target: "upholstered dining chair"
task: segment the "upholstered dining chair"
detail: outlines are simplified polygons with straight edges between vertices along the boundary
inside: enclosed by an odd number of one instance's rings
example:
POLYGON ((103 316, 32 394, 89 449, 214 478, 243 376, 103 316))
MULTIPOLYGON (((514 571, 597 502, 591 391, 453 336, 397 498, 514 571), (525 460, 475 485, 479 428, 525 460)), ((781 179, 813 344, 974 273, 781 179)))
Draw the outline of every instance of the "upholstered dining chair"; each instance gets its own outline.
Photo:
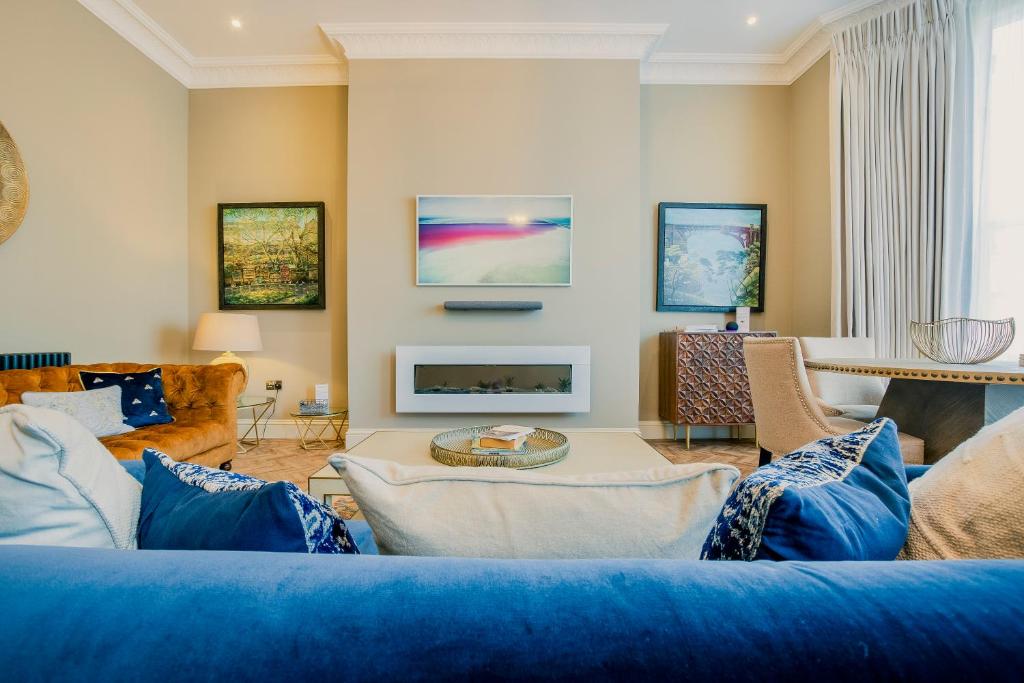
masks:
MULTIPOLYGON (((851 375, 808 370, 807 374, 812 392, 824 405, 822 410, 831 416, 838 416, 868 422, 874 419, 886 389, 885 379, 877 377, 851 375)), ((803 357, 808 360, 827 358, 875 358, 874 338, 867 337, 800 337, 799 342, 803 357)))
MULTIPOLYGON (((761 451, 760 465, 771 461, 772 455, 784 455, 806 444, 825 437, 849 433, 863 428, 863 422, 841 417, 827 417, 812 392, 798 340, 792 337, 758 338, 749 337, 744 340, 744 355, 749 379, 758 440, 761 451)), ((924 442, 916 437, 900 433, 899 438, 902 457, 906 464, 922 464, 924 459, 924 442)))

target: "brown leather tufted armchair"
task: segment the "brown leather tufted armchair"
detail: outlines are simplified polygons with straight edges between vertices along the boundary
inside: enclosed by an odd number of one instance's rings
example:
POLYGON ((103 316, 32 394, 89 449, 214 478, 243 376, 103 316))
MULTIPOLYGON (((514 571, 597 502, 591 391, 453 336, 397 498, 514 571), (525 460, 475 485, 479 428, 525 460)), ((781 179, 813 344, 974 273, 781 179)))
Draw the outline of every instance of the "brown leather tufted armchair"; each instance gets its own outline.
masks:
MULTIPOLYGON (((160 364, 166 401, 174 420, 171 424, 147 426, 125 434, 101 438, 101 442, 119 459, 139 459, 144 448, 155 448, 180 461, 188 461, 215 468, 230 462, 236 452, 237 420, 236 399, 244 384, 242 366, 235 364, 209 365, 182 365, 160 364)), ((137 372, 156 368, 158 364, 114 363, 39 368, 32 370, 16 370, 0 371, 0 406, 20 402, 24 391, 81 391, 78 371, 113 372, 137 372)))

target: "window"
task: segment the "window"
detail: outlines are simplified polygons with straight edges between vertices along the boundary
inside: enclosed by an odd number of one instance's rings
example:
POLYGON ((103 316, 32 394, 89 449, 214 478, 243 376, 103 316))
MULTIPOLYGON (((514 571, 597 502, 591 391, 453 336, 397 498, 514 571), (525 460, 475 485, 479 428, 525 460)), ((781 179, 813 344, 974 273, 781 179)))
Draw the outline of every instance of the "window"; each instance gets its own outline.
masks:
POLYGON ((1024 86, 1024 2, 1003 2, 979 3, 987 14, 974 24, 973 34, 976 60, 975 83, 975 179, 974 283, 972 289, 972 310, 975 317, 988 318, 1015 317, 1017 327, 1016 339, 1004 358, 1013 360, 1024 351, 1024 86))

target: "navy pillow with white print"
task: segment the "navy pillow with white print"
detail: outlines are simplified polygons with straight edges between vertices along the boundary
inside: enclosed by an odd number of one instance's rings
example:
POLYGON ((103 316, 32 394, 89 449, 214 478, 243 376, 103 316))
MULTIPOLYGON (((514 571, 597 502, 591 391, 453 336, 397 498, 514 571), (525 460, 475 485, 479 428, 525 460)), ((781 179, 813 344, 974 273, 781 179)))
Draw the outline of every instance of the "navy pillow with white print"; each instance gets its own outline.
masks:
POLYGON ((816 561, 894 560, 903 546, 908 532, 911 505, 909 491, 895 422, 882 417, 852 433, 826 437, 806 445, 755 471, 739 484, 729 496, 703 547, 702 560, 793 560, 816 561))
POLYGON ((126 373, 79 371, 79 379, 84 390, 93 390, 118 385, 121 389, 121 402, 126 424, 136 428, 170 423, 175 420, 170 414, 165 399, 162 381, 162 369, 158 367, 150 370, 126 373))
POLYGON ((358 549, 342 518, 331 508, 309 496, 290 481, 269 482, 241 474, 218 470, 187 462, 176 462, 158 450, 146 449, 142 454, 146 466, 138 530, 139 549, 213 550, 234 550, 331 554, 359 554, 358 549))

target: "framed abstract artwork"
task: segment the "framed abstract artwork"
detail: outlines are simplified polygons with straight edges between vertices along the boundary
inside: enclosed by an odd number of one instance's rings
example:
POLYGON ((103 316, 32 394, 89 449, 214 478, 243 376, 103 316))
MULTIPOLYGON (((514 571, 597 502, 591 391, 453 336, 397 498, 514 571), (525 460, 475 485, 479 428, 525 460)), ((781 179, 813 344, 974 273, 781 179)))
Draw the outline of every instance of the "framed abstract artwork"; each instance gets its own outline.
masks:
POLYGON ((719 204, 662 202, 658 206, 659 226, 656 310, 663 311, 733 312, 737 306, 746 306, 757 312, 764 311, 765 291, 765 260, 767 217, 767 204, 719 204))
POLYGON ((431 195, 416 197, 417 249, 416 285, 424 286, 571 286, 572 280, 573 199, 568 195, 431 195))
POLYGON ((219 309, 224 310, 253 309, 325 309, 325 202, 275 202, 271 203, 218 203, 218 247, 219 309))

